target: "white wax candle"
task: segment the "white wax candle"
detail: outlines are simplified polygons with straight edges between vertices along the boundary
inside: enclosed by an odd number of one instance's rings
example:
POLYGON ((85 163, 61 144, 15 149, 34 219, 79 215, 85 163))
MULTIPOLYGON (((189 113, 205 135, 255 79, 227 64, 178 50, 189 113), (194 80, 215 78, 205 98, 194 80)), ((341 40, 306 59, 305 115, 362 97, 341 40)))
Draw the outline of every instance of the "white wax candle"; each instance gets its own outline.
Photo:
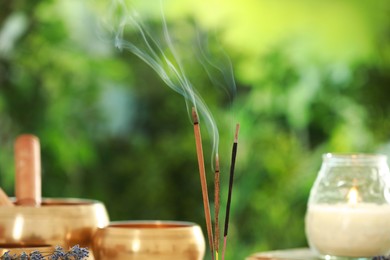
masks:
POLYGON ((367 257, 379 255, 386 255, 390 253, 390 205, 384 205, 365 203, 359 203, 354 205, 346 204, 334 204, 336 205, 325 204, 309 205, 306 215, 306 234, 310 245, 323 255, 358 257, 367 257))

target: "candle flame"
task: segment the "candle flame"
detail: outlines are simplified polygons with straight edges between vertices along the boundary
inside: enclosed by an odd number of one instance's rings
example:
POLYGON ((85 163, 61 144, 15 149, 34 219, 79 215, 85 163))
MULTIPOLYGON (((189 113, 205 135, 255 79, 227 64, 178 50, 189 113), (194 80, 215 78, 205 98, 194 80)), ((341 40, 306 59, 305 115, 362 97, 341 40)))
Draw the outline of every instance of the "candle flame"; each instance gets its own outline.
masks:
POLYGON ((359 194, 358 190, 354 185, 349 191, 347 196, 348 200, 348 204, 352 205, 356 205, 358 202, 359 198, 359 194))

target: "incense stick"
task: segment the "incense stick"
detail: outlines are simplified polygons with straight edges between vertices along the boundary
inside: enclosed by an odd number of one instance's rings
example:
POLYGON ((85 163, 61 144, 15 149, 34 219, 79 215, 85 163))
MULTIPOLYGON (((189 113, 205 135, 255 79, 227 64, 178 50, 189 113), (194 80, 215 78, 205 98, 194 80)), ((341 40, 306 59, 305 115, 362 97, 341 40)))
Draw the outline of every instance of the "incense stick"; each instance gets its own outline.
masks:
POLYGON ((219 158, 217 153, 215 160, 215 171, 214 186, 215 184, 214 191, 214 202, 215 206, 214 210, 215 210, 214 215, 215 219, 214 228, 214 248, 216 256, 216 260, 220 259, 219 258, 219 239, 220 235, 219 224, 219 220, 220 200, 220 175, 219 158))
POLYGON ((212 259, 214 259, 214 248, 213 239, 212 224, 210 212, 209 200, 208 196, 206 176, 204 163, 202 143, 201 134, 198 116, 196 111, 194 107, 192 109, 192 113, 194 128, 194 132, 196 144, 196 148, 198 161, 199 171, 201 183, 202 193, 206 222, 209 244, 211 252, 212 259))
POLYGON ((230 170, 229 186, 227 203, 226 210, 225 220, 224 233, 224 241, 222 255, 222 260, 224 260, 226 248, 228 231, 229 223, 230 208, 231 202, 232 192, 234 177, 234 173, 235 165, 237 150, 238 140, 239 124, 236 125, 236 130, 234 138, 234 141, 232 149, 231 165, 230 170))

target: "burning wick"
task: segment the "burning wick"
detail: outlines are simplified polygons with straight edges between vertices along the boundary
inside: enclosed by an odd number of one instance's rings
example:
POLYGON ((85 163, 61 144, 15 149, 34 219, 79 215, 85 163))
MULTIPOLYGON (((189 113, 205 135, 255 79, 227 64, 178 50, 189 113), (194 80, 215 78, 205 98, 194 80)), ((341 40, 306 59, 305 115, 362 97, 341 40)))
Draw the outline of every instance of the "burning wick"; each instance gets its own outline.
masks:
POLYGON ((215 187, 214 189, 215 195, 214 193, 215 213, 215 224, 214 222, 215 227, 213 228, 215 228, 214 233, 215 231, 214 240, 214 247, 216 256, 216 260, 220 259, 219 258, 219 236, 220 238, 219 221, 220 201, 220 175, 219 158, 217 153, 215 160, 215 174, 214 183, 215 187))
POLYGON ((15 187, 16 205, 37 206, 41 205, 41 170, 40 147, 39 139, 35 135, 24 134, 17 138, 14 145, 15 153, 15 164, 16 174, 15 187))
POLYGON ((231 201, 233 184, 234 176, 235 163, 236 159, 238 140, 238 134, 240 125, 238 123, 236 126, 236 130, 234 138, 234 141, 232 149, 231 165, 230 170, 229 186, 227 204, 225 217, 224 236, 224 241, 222 255, 222 260, 224 260, 226 248, 228 231, 229 223, 229 218, 231 201))
POLYGON ((206 223, 209 243, 212 259, 214 259, 214 248, 213 239, 212 224, 210 210, 208 194, 207 187, 206 175, 205 170, 203 154, 201 134, 200 129, 198 117, 197 113, 194 107, 192 109, 192 113, 194 128, 194 132, 196 144, 196 148, 198 161, 199 170, 201 183, 202 193, 206 223))
POLYGON ((14 206, 14 205, 7 195, 3 190, 4 189, 0 188, 0 206, 14 206))

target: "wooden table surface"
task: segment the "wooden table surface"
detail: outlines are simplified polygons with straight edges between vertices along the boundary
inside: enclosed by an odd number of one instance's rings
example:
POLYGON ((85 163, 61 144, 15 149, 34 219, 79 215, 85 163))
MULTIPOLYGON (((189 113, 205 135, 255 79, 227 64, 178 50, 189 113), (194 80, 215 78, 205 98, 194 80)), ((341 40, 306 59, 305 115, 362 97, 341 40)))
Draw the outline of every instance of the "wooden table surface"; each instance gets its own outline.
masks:
POLYGON ((314 253, 307 248, 295 248, 293 249, 280 250, 272 251, 255 253, 245 259, 247 260, 316 260, 320 259, 316 257, 314 253))

